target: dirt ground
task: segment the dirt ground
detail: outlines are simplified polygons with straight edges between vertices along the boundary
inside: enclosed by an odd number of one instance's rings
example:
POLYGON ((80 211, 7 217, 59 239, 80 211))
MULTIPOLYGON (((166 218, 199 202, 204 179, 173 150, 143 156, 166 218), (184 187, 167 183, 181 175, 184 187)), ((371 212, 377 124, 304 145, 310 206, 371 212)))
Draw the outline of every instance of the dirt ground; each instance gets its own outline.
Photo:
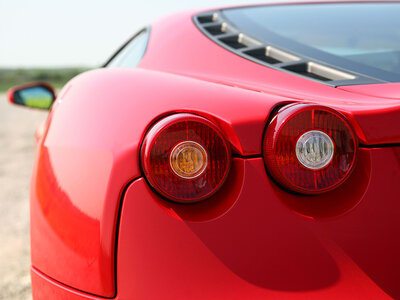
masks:
POLYGON ((29 109, 12 105, 6 102, 5 94, 0 94, 0 300, 22 300, 31 299, 31 291, 29 270, 30 266, 29 227, 29 185, 34 153, 34 133, 37 126, 46 118, 47 112, 29 109))

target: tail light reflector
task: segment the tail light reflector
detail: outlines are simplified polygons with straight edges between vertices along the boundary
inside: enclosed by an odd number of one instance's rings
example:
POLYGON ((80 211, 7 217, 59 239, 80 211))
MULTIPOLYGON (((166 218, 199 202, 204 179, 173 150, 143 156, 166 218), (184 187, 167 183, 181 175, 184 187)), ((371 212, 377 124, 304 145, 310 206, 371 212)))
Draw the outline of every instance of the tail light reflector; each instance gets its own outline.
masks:
POLYGON ((264 160, 268 170, 275 180, 283 186, 294 191, 307 194, 321 193, 333 189, 345 181, 353 169, 355 163, 357 148, 357 140, 354 131, 344 116, 333 109, 317 105, 301 104, 286 107, 280 110, 270 123, 264 136, 263 149, 264 160))
POLYGON ((219 190, 226 179, 230 168, 231 160, 230 149, 219 129, 212 123, 206 119, 199 116, 188 114, 176 114, 161 120, 150 129, 144 140, 141 151, 141 161, 143 170, 149 183, 158 193, 171 200, 185 203, 196 202, 209 197, 219 190))

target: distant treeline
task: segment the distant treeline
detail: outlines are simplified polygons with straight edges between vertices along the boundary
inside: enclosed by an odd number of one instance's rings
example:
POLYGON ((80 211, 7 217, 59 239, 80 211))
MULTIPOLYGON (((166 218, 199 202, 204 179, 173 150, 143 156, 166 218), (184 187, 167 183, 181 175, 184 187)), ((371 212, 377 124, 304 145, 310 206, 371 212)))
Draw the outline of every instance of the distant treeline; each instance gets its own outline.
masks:
POLYGON ((0 92, 4 92, 11 87, 14 86, 31 82, 36 81, 44 81, 51 84, 56 88, 62 87, 65 83, 78 74, 88 70, 88 68, 82 68, 68 68, 46 69, 4 69, 0 68, 0 92))

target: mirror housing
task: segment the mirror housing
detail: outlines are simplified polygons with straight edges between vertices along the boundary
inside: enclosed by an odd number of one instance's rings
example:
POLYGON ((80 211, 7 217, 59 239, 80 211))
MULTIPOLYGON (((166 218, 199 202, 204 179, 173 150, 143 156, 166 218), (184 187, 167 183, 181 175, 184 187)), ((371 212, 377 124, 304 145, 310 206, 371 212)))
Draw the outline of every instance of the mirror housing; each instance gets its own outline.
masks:
POLYGON ((49 110, 51 107, 56 97, 53 88, 49 84, 42 82, 35 82, 33 83, 27 84, 14 87, 8 90, 7 96, 9 101, 11 103, 28 107, 33 108, 49 110))

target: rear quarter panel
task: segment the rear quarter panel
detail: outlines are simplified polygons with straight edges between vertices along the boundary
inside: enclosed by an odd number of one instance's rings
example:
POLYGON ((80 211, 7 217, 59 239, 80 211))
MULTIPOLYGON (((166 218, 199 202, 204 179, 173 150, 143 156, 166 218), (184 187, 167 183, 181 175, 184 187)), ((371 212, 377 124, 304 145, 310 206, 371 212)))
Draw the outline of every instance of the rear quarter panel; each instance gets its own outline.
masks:
POLYGON ((104 69, 84 74, 71 81, 61 92, 53 108, 44 137, 40 143, 32 183, 32 194, 31 201, 32 263, 35 268, 52 278, 74 288, 102 296, 111 297, 115 295, 115 265, 116 227, 121 195, 128 183, 141 175, 139 164, 139 150, 142 138, 150 124, 162 116, 181 111, 194 112, 212 120, 220 127, 231 144, 235 153, 242 155, 253 155, 261 152, 261 137, 268 114, 278 102, 288 100, 276 96, 270 97, 260 93, 156 72, 139 70, 108 70, 104 69))

